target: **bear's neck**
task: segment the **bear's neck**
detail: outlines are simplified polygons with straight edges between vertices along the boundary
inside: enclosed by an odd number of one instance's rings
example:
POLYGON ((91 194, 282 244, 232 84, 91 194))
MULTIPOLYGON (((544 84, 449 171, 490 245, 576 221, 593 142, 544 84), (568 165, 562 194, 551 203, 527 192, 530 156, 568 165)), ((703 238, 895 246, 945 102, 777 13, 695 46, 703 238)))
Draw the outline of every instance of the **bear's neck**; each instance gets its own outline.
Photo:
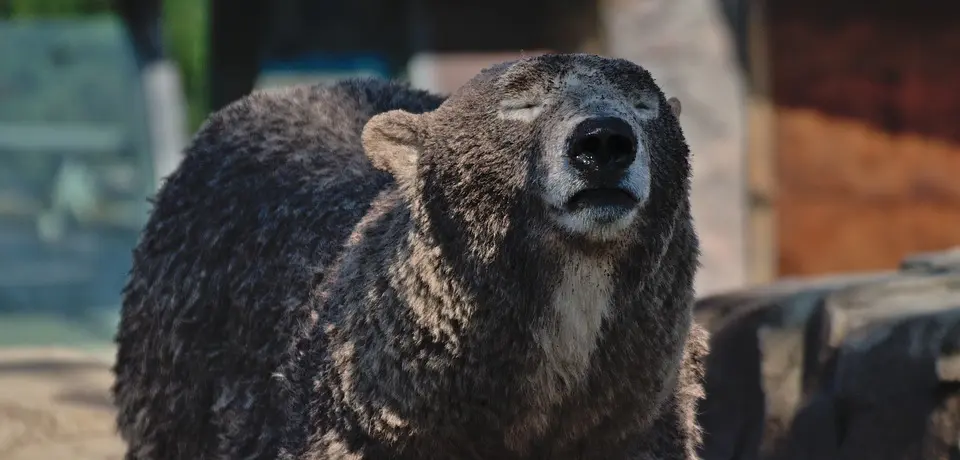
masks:
MULTIPOLYGON (((356 299, 346 309, 331 347, 345 404, 351 406, 366 431, 384 433, 400 439, 428 429, 453 425, 490 428, 509 448, 520 448, 543 433, 542 415, 581 387, 597 354, 606 319, 637 300, 641 288, 624 290, 624 286, 638 286, 623 272, 629 252, 619 258, 592 256, 584 252, 551 250, 526 242, 505 242, 510 251, 498 251, 493 259, 456 259, 467 250, 439 243, 408 223, 411 217, 401 212, 378 221, 392 221, 391 238, 373 238, 367 242, 380 248, 355 248, 352 282, 341 286, 343 297, 356 299)), ((605 351, 613 352, 617 344, 604 343, 605 351)))

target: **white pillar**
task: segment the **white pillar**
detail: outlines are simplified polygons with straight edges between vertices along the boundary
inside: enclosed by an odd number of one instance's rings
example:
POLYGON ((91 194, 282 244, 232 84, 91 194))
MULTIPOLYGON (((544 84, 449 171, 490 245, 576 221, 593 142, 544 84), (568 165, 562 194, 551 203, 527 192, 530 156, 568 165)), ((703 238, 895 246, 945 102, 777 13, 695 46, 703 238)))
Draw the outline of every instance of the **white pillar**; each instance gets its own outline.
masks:
POLYGON ((747 282, 745 237, 747 221, 745 119, 745 94, 742 73, 737 64, 732 33, 727 29, 717 0, 601 0, 601 14, 607 55, 629 59, 647 68, 668 95, 678 97, 682 104, 681 123, 693 153, 693 214, 702 243, 703 265, 696 282, 697 295, 704 295, 742 286, 747 282))
POLYGON ((149 64, 143 71, 143 84, 148 115, 156 184, 159 186, 164 178, 173 172, 180 162, 183 149, 188 143, 186 101, 177 66, 170 61, 162 60, 149 64))

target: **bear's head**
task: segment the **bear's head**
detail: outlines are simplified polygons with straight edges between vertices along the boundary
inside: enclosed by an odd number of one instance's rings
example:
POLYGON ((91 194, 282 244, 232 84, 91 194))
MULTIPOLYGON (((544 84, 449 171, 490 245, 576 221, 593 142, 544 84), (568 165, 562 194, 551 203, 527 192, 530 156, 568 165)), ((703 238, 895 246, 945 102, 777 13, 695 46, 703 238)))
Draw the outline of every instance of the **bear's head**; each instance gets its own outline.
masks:
POLYGON ((557 54, 539 56, 503 63, 484 70, 448 98, 437 110, 420 115, 397 110, 374 116, 364 128, 363 145, 374 166, 392 173, 404 194, 434 232, 465 235, 467 247, 493 249, 491 244, 511 231, 524 235, 600 246, 644 238, 644 227, 658 219, 676 220, 679 210, 687 210, 690 168, 689 151, 678 122, 679 101, 667 100, 648 72, 630 61, 582 54, 557 54))

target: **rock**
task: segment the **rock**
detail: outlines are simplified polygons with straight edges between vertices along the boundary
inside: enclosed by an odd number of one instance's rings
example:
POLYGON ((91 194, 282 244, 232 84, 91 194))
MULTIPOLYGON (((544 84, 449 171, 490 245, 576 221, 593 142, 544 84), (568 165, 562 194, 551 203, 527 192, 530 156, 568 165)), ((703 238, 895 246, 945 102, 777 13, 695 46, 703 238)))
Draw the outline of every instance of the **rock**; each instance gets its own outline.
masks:
POLYGON ((706 436, 701 453, 706 460, 733 459, 816 459, 955 458, 960 434, 956 428, 960 423, 960 345, 960 270, 951 269, 954 253, 916 255, 905 261, 902 271, 787 281, 702 299, 697 303, 696 316, 713 334, 706 378, 706 398, 700 405, 701 420, 706 436))
POLYGON ((698 322, 713 332, 711 353, 707 361, 706 399, 700 405, 701 421, 705 427, 705 441, 703 453, 705 459, 757 459, 779 437, 778 433, 788 430, 802 396, 806 342, 809 325, 817 322, 815 317, 826 295, 842 287, 894 276, 890 273, 834 276, 812 279, 795 279, 705 298, 697 302, 696 313, 698 322))
POLYGON ((820 446, 834 452, 829 458, 852 459, 952 458, 960 435, 953 427, 957 426, 960 416, 956 402, 960 396, 960 389, 942 384, 935 371, 935 364, 946 332, 960 324, 960 308, 952 308, 932 314, 922 314, 864 327, 840 345, 833 364, 813 393, 814 404, 807 404, 797 415, 793 433, 783 437, 772 458, 789 459, 823 458, 810 456, 810 446, 820 446), (830 416, 815 416, 817 412, 827 412, 830 416))
POLYGON ((958 246, 946 251, 921 253, 915 254, 908 257, 903 260, 900 267, 903 270, 933 272, 960 271, 960 246, 958 246))
POLYGON ((960 326, 954 324, 953 328, 946 332, 937 361, 936 366, 937 375, 941 382, 947 383, 948 382, 960 383, 960 326))

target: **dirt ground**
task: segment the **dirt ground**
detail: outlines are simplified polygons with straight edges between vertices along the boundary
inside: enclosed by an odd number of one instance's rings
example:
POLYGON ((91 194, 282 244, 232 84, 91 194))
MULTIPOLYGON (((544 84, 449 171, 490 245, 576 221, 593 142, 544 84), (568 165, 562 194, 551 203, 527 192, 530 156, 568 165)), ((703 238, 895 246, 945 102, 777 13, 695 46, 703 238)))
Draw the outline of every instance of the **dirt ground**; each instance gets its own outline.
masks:
POLYGON ((51 348, 1 348, 0 353, 0 460, 41 460, 62 459, 85 460, 120 460, 123 454, 123 443, 116 434, 113 408, 109 398, 112 351, 81 351, 51 348))

